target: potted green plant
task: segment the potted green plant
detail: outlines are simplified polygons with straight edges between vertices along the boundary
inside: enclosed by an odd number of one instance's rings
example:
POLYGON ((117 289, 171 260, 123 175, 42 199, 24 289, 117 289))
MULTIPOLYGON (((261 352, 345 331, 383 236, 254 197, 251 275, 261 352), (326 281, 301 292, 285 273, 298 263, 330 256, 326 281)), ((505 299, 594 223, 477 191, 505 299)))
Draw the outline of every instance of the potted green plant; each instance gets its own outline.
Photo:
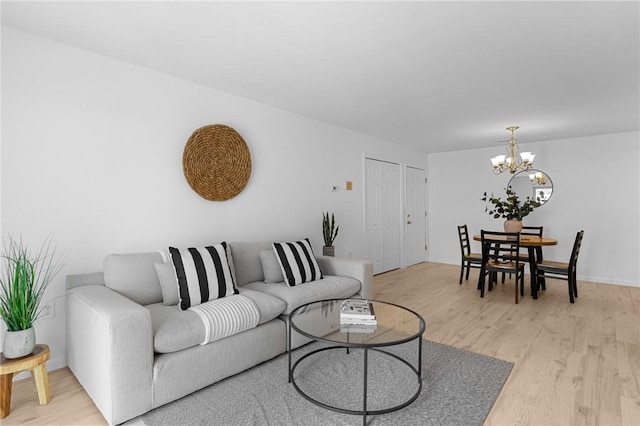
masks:
POLYGON ((333 212, 329 218, 329 212, 325 213, 323 211, 323 219, 322 223, 323 231, 324 244, 323 249, 323 255, 328 256, 335 256, 335 249, 333 243, 338 234, 339 226, 335 226, 335 218, 333 212))
POLYGON ((502 218, 506 219, 504 226, 505 232, 520 232, 522 229, 522 219, 532 212, 536 208, 542 204, 528 197, 522 202, 510 186, 505 189, 507 197, 504 200, 498 197, 495 197, 493 193, 489 197, 485 191, 481 200, 487 203, 484 211, 496 218, 502 218))
POLYGON ((63 267, 63 263, 57 255, 55 247, 53 247, 51 238, 47 238, 44 243, 35 255, 31 253, 23 241, 8 237, 3 246, 3 251, 0 255, 2 262, 2 271, 0 277, 0 315, 7 328, 3 342, 3 353, 6 358, 18 358, 32 353, 35 346, 35 335, 34 322, 42 315, 41 304, 45 291, 50 283, 63 267))

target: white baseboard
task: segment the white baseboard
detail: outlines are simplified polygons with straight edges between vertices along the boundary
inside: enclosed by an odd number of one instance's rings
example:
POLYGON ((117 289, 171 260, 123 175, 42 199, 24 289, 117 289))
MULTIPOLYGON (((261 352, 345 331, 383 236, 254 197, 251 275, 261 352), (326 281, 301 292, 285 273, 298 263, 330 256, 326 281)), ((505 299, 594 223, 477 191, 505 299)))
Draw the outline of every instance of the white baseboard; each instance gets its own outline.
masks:
MULTIPOLYGON (((577 275, 578 280, 604 284, 614 285, 618 285, 634 287, 640 287, 640 282, 636 282, 629 280, 623 280, 613 279, 609 277, 604 277, 581 275, 577 275)), ((460 266, 460 258, 454 260, 448 259, 429 259, 428 262, 440 263, 460 266)), ((528 274, 528 268, 524 271, 528 274)))

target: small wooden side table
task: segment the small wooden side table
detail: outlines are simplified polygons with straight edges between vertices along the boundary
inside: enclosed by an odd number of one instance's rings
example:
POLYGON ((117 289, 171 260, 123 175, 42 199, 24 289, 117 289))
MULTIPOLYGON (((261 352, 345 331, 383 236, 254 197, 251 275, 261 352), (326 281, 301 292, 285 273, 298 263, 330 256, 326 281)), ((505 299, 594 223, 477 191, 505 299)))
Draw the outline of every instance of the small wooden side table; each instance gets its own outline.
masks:
POLYGON ((0 354, 0 391, 2 395, 0 397, 0 418, 4 418, 9 415, 11 407, 11 401, 12 381, 14 373, 30 370, 36 385, 40 405, 46 405, 50 400, 50 396, 48 378, 48 373, 46 367, 46 363, 50 358, 50 351, 48 345, 44 344, 37 344, 32 354, 20 358, 10 359, 5 358, 4 354, 0 354))

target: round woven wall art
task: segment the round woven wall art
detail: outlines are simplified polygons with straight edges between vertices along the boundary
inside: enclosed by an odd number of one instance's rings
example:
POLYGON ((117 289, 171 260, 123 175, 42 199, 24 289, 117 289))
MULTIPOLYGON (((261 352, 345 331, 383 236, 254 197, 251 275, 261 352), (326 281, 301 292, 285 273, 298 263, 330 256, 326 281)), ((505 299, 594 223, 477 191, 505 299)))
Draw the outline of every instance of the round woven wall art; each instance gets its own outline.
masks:
POLYGON ((251 158, 249 150, 243 138, 232 128, 225 125, 217 124, 215 125, 208 125, 195 130, 186 143, 183 155, 183 168, 186 179, 193 190, 205 199, 213 201, 222 201, 230 199, 239 194, 245 187, 249 180, 251 172, 251 158))

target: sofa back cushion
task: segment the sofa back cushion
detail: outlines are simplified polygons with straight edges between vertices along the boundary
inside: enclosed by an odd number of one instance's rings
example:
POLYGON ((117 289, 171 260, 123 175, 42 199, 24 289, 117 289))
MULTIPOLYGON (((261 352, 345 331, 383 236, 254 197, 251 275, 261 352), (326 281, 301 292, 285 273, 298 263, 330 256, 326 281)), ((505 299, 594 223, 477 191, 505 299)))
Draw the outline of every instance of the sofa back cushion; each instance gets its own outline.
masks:
POLYGON ((149 252, 147 253, 121 254, 111 254, 105 257, 103 262, 104 276, 104 281, 106 286, 139 304, 144 305, 163 301, 162 293, 157 273, 153 263, 163 262, 162 255, 158 252, 149 252))
POLYGON ((260 255, 262 267, 263 268, 264 280, 267 283, 276 283, 285 281, 282 270, 275 253, 273 249, 271 250, 264 250, 260 251, 260 255))
POLYGON ((166 262, 164 263, 155 263, 154 265, 157 272, 162 293, 163 303, 165 305, 176 305, 179 303, 178 282, 173 262, 166 262))
POLYGON ((272 250, 271 243, 267 242, 230 242, 231 251, 236 277, 236 283, 238 287, 243 286, 248 283, 259 281, 264 281, 264 277, 260 255, 260 251, 265 250, 272 250))

